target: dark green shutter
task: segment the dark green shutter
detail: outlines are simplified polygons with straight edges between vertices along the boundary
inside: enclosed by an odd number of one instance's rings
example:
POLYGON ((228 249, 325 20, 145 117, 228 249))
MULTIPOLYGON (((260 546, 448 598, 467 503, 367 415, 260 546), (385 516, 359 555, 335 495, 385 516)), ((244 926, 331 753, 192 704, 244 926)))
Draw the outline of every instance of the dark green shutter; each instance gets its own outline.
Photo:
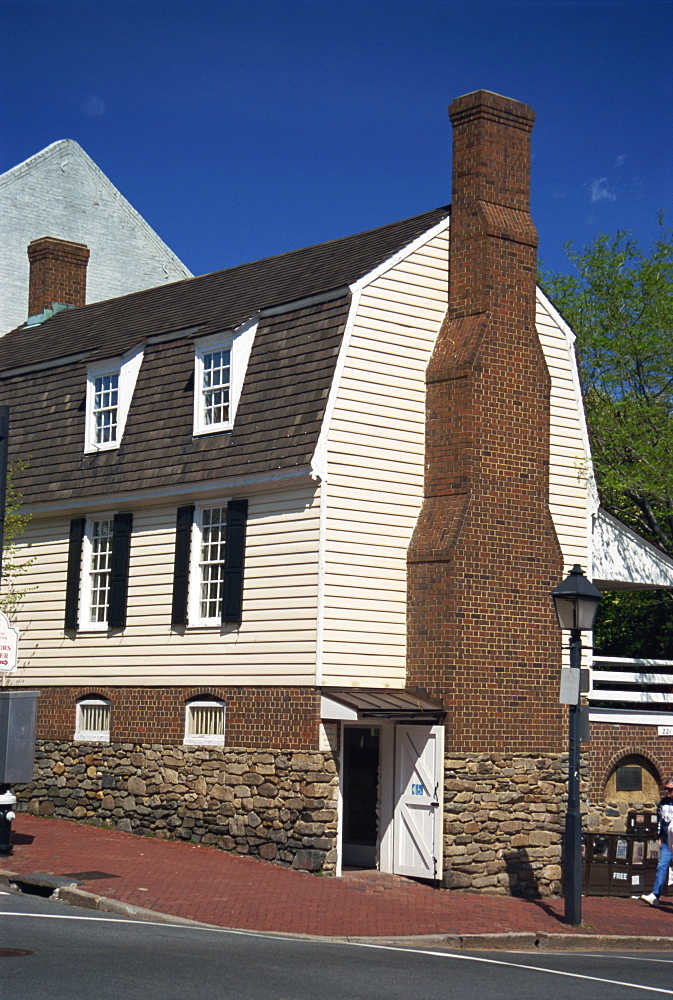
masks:
POLYGON ((224 570, 222 610, 222 622, 240 624, 242 617, 242 602, 243 578, 248 500, 238 499, 229 501, 227 505, 227 528, 224 570))
POLYGON ((179 507, 177 511, 173 585, 172 610, 171 622, 172 626, 183 626, 187 624, 188 610, 188 586, 192 528, 195 506, 192 504, 179 507))
POLYGON ((126 626, 127 599, 129 568, 130 549, 133 515, 128 512, 115 514, 113 522, 113 530, 108 621, 109 628, 122 629, 126 626))
POLYGON ((78 626, 78 618, 82 549, 82 544, 85 531, 86 518, 75 518, 70 521, 69 543, 65 603, 65 615, 64 626, 66 630, 75 630, 78 626))

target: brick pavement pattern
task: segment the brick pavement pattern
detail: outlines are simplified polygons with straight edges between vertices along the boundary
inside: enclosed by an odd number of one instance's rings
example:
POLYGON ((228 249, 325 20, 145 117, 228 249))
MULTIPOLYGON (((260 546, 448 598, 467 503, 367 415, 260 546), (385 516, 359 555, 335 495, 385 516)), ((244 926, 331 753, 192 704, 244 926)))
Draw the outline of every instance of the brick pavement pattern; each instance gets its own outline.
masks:
POLYGON ((660 936, 673 935, 673 899, 656 910, 637 899, 604 897, 583 898, 583 926, 576 930, 563 925, 563 899, 529 901, 517 898, 440 890, 407 879, 372 871, 347 873, 340 879, 327 878, 287 869, 259 860, 183 842, 154 839, 62 820, 19 815, 13 825, 14 854, 0 860, 0 868, 21 874, 44 873, 55 875, 90 874, 78 880, 80 889, 129 904, 214 925, 247 930, 333 936, 364 936, 379 937, 443 934, 510 933, 514 932, 660 936))

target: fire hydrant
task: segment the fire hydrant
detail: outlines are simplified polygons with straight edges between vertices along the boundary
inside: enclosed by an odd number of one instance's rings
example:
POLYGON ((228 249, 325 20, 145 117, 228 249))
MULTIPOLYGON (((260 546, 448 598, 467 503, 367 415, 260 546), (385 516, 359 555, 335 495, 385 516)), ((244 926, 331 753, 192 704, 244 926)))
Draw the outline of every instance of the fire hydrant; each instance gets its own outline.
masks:
POLYGON ((0 855, 8 855, 12 853, 11 834, 11 826, 12 822, 15 818, 14 806, 16 805, 16 796, 12 794, 8 785, 0 785, 0 855))

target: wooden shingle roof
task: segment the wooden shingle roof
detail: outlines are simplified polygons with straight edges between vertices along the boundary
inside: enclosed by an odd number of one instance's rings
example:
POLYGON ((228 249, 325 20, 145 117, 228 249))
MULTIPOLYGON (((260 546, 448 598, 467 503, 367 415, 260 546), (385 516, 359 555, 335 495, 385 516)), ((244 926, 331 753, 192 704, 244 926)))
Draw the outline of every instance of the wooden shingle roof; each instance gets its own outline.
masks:
POLYGON ((251 264, 63 312, 37 326, 21 328, 0 339, 0 402, 10 405, 10 456, 28 459, 27 468, 15 473, 15 483, 25 502, 56 502, 84 512, 91 501, 146 491, 178 492, 191 484, 227 481, 236 484, 294 472, 308 472, 320 431, 351 302, 348 285, 368 273, 448 216, 448 209, 441 209, 377 230, 251 264), (193 436, 194 338, 233 329, 258 312, 260 316, 233 430, 193 436), (121 444, 116 450, 84 453, 87 367, 95 358, 116 357, 144 341, 144 353, 121 444))
POLYGON ((150 336, 188 330, 197 336, 234 329, 258 311, 348 286, 375 268, 447 216, 450 210, 445 207, 373 230, 228 269, 154 288, 59 313, 38 326, 17 328, 0 339, 0 374, 12 368, 36 365, 88 351, 95 357, 116 357, 150 336))

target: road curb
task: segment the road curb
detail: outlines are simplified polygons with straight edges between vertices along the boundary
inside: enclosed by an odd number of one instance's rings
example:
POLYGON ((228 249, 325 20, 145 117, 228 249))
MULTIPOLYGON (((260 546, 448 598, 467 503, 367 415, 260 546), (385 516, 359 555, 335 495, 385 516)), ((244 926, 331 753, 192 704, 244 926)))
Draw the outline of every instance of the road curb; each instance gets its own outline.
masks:
POLYGON ((384 946, 426 950, 469 951, 584 952, 597 950, 604 951, 638 951, 673 950, 673 937, 661 936, 592 934, 583 932, 568 933, 524 932, 443 934, 408 936, 345 936, 296 934, 272 930, 264 931, 221 926, 168 914, 145 907, 141 907, 80 889, 68 878, 41 873, 22 874, 0 869, 0 883, 30 892, 30 886, 38 890, 52 887, 51 897, 67 904, 90 910, 115 914, 142 921, 259 935, 375 946, 384 946))

